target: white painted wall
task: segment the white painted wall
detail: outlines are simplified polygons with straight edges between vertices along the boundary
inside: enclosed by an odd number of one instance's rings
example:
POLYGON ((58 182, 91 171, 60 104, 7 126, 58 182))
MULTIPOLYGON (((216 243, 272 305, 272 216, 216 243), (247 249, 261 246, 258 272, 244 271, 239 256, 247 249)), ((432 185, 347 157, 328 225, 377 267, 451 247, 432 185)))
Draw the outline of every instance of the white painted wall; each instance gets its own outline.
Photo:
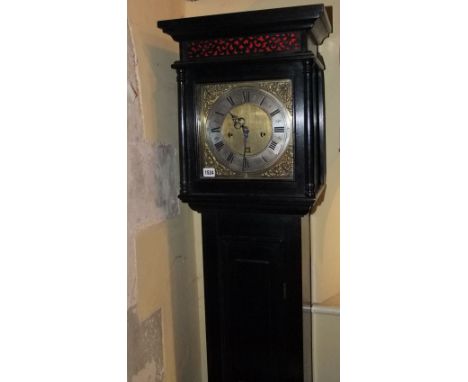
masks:
POLYGON ((312 321, 313 333, 312 342, 313 340, 313 355, 312 360, 313 364, 312 368, 314 377, 313 382, 339 382, 340 378, 340 318, 339 313, 337 314, 326 312, 314 312, 312 321))

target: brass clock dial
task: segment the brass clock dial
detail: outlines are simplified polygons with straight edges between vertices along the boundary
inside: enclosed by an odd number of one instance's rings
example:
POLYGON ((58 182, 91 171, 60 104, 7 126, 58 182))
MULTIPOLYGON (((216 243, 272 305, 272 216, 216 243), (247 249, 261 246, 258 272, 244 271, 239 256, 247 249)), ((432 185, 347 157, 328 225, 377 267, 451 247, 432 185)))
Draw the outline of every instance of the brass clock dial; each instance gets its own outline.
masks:
POLYGON ((205 114, 200 127, 200 141, 205 143, 205 147, 203 168, 209 168, 210 161, 213 165, 214 176, 253 178, 275 177, 282 178, 291 178, 293 169, 292 153, 293 134, 291 114, 288 108, 288 101, 284 94, 284 89, 291 91, 291 84, 289 80, 277 81, 241 83, 232 83, 223 91, 213 91, 210 87, 211 93, 205 90, 205 114), (287 172, 283 163, 283 172, 271 171, 282 159, 287 161, 287 172), (283 93, 273 90, 277 89, 283 89, 283 93), (284 158, 287 151, 289 156, 284 158))

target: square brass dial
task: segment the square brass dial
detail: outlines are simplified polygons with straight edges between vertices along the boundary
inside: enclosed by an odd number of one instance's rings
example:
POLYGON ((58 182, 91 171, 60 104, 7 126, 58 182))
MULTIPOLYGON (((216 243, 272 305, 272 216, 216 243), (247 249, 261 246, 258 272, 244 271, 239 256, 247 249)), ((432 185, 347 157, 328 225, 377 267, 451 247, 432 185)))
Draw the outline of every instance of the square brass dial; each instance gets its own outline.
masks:
POLYGON ((198 143, 199 147, 200 179, 269 179, 290 180, 294 179, 294 150, 295 134, 293 114, 292 81, 288 79, 274 80, 231 82, 198 84, 196 88, 196 103, 198 143))

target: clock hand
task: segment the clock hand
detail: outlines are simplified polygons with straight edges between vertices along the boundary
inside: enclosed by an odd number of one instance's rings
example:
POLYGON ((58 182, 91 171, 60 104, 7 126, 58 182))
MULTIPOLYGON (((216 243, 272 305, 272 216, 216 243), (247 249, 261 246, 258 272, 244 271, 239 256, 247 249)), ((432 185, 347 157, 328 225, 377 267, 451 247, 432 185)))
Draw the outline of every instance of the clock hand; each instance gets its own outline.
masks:
POLYGON ((249 128, 247 126, 243 125, 242 124, 242 129, 244 138, 244 142, 246 142, 248 138, 249 132, 249 128))
POLYGON ((249 133, 249 129, 245 124, 245 119, 242 117, 240 117, 229 112, 230 115, 233 121, 234 127, 236 129, 242 129, 244 146, 243 157, 242 171, 244 171, 247 164, 246 156, 247 148, 247 142, 249 133))
POLYGON ((233 121, 234 127, 236 129, 238 129, 243 128, 245 121, 246 120, 242 117, 239 117, 229 112, 233 121))
POLYGON ((248 126, 242 125, 243 137, 244 147, 243 158, 242 171, 246 170, 245 169, 246 163, 246 153, 247 143, 249 132, 248 126))

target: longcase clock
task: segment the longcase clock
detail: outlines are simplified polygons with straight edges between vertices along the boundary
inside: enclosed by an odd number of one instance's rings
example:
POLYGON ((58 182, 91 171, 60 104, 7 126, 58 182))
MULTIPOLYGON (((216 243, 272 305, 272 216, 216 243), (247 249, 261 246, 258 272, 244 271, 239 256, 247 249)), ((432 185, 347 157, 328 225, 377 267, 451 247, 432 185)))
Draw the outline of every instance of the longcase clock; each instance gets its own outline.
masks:
POLYGON ((298 382, 303 380, 302 321, 301 238, 300 217, 309 212, 324 191, 326 172, 324 96, 324 62, 317 49, 331 32, 331 8, 314 5, 160 21, 158 26, 180 44, 180 59, 171 66, 177 71, 179 115, 180 199, 202 214, 204 277, 208 367, 209 382, 298 382))

